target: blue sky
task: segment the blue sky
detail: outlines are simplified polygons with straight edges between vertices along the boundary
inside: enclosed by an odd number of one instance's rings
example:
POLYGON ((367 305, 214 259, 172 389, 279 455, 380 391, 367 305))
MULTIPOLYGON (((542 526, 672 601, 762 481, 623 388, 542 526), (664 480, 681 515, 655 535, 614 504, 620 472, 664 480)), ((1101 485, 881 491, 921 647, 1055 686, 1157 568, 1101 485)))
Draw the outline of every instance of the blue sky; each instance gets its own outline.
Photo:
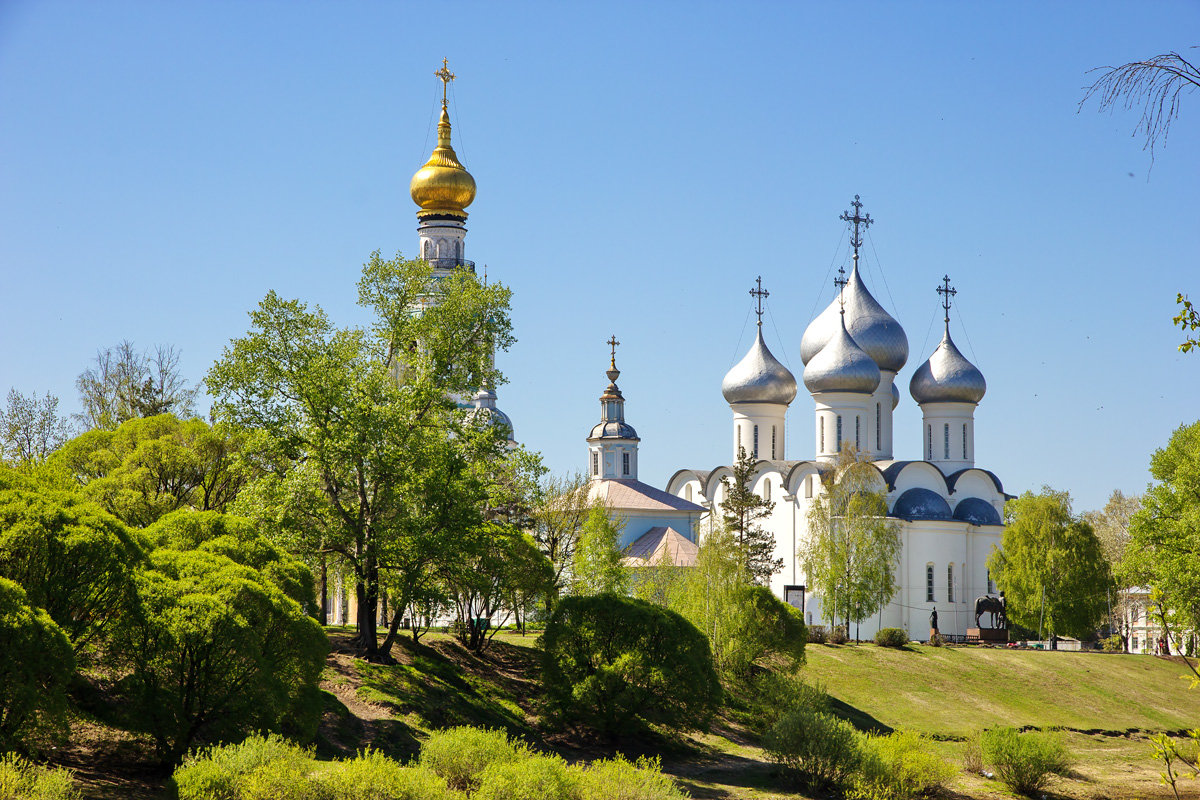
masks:
MULTIPOLYGON (((641 478, 661 487, 678 467, 713 467, 730 459, 730 413, 719 392, 721 378, 752 342, 750 287, 758 274, 768 290, 767 344, 800 378, 799 343, 808 321, 833 297, 832 271, 848 259, 842 213, 857 193, 874 219, 865 253, 867 285, 906 328, 911 350, 896 414, 896 456, 920 457, 920 414, 907 392, 909 377, 936 345, 942 318, 935 287, 947 272, 958 290, 951 332, 990 386, 977 412, 977 465, 994 470, 1013 494, 1045 484, 1072 491, 1078 510, 1100 506, 1113 488, 1142 490, 1151 452, 1200 413, 1200 355, 1181 356, 1171 324, 1177 290, 1200 296, 1200 231, 1195 212, 1200 97, 1193 94, 1154 163, 1133 133, 1138 114, 1076 109, 1092 69, 1195 45, 1200 3, 532 3, 25 2, 0 3, 0 391, 55 392, 68 412, 77 409, 74 379, 100 348, 123 340, 180 347, 187 376, 199 380, 268 289, 321 305, 341 322, 359 323, 354 281, 371 250, 416 254, 416 220, 407 185, 433 145, 442 57, 458 76, 451 95, 456 149, 480 186, 468 223, 467 255, 513 289, 517 344, 498 361, 510 381, 498 393, 519 437, 559 473, 585 467, 585 435, 598 416, 609 335, 616 333, 629 420, 641 434, 641 478)), ((788 414, 788 458, 813 454, 812 399, 802 390, 788 414)))

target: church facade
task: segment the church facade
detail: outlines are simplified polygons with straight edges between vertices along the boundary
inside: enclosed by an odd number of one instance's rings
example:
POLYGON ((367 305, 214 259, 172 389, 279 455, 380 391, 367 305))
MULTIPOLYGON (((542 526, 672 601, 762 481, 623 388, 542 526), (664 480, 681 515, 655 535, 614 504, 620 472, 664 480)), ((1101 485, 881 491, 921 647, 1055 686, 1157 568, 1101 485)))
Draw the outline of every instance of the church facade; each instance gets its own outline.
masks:
MULTIPOLYGON (((756 460, 752 489, 775 506, 760 524, 775 537, 775 556, 784 566, 769 582, 773 593, 800 609, 809 624, 822 624, 824 599, 810 588, 799 553, 809 534, 809 511, 822 494, 844 449, 852 449, 873 467, 878 489, 886 493, 887 510, 899 529, 902 550, 895 571, 897 593, 877 612, 849 632, 869 638, 880 627, 902 627, 915 639, 928 639, 930 613, 937 609, 940 632, 963 637, 974 624, 974 599, 996 591, 985 564, 992 549, 1000 547, 1005 493, 997 475, 976 466, 974 413, 987 388, 982 373, 961 354, 951 337, 949 323, 951 289, 948 277, 941 288, 946 312, 943 340, 909 380, 909 394, 921 409, 923 453, 910 460, 893 454, 893 412, 902 400, 895 381, 908 360, 908 341, 901 325, 872 297, 859 272, 860 233, 872 222, 855 197, 853 215, 842 215, 852 227, 853 266, 848 278, 838 280, 838 296, 809 326, 802 339, 803 383, 811 396, 816 452, 800 461, 787 458, 785 435, 788 411, 799 390, 794 375, 772 355, 762 335, 760 285, 758 332, 747 354, 725 376, 721 390, 732 411, 731 462, 742 449, 756 460)), ((723 479, 733 479, 729 465, 705 469, 679 469, 665 487, 674 496, 701 505, 714 520, 724 499, 723 479)))

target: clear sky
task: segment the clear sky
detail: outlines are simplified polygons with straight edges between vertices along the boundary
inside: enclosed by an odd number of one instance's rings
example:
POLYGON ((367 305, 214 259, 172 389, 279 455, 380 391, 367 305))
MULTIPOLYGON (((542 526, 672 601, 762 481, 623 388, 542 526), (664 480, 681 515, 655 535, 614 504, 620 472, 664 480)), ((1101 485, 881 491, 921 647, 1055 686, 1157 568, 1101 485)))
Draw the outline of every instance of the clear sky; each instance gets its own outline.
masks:
MULTIPOLYGON (((1092 68, 1200 45, 1199 3, 512 3, 70 2, 3 0, 0 14, 0 391, 52 392, 77 411, 74 381, 99 349, 129 338, 138 345, 175 344, 188 377, 199 381, 268 289, 320 305, 347 325, 364 320, 354 303, 359 268, 373 249, 416 255, 416 221, 408 181, 433 146, 442 57, 458 76, 451 94, 454 144, 480 187, 468 221, 467 255, 513 289, 517 344, 497 362, 510 381, 498 393, 521 439, 559 473, 582 469, 614 332, 628 419, 640 431, 641 478, 660 487, 678 467, 714 467, 730 460, 731 420, 719 383, 752 342, 751 285, 759 274, 770 294, 764 328, 769 346, 801 378, 800 341, 808 321, 833 298, 832 274, 848 257, 842 213, 857 193, 874 219, 865 252, 867 286, 907 330, 911 358, 897 381, 896 457, 921 458, 920 415, 907 390, 910 376, 937 345, 942 314, 935 288, 947 272, 958 291, 951 332, 989 382, 977 415, 977 465, 996 471, 1011 494, 1048 484, 1072 492, 1079 510, 1101 506, 1112 489, 1144 489, 1149 456, 1180 425, 1200 417, 1200 356, 1177 353, 1176 291, 1199 296, 1200 93, 1184 97, 1183 113, 1153 162, 1133 133, 1138 114, 1076 111, 1092 68)), ((813 456, 812 400, 802 388, 788 415, 788 459, 813 456)))

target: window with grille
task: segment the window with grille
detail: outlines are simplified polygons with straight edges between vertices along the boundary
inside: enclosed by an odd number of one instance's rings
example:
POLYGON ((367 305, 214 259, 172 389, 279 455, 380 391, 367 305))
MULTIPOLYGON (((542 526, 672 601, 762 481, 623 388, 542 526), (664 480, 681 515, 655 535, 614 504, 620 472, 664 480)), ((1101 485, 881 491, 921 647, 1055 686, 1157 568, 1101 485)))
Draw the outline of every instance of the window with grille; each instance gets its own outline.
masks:
POLYGON ((963 460, 968 460, 967 434, 967 425, 965 422, 962 427, 962 456, 963 460))
POLYGON ((841 415, 838 415, 836 419, 836 448, 839 453, 842 449, 843 433, 843 419, 841 415))
POLYGON ((934 565, 928 562, 926 570, 926 602, 934 602, 934 565))
POLYGON ((777 457, 776 444, 776 426, 773 425, 771 429, 771 457, 774 461, 777 457))
POLYGON ((860 450, 861 446, 860 433, 861 424, 861 417, 858 415, 856 415, 855 420, 855 448, 860 450))
POLYGON ((952 603, 955 602, 954 591, 954 566, 952 562, 947 565, 947 601, 952 603))
POLYGON ((596 452, 592 452, 592 475, 599 475, 599 454, 596 452))
POLYGON ((949 426, 947 422, 944 426, 944 458, 949 459, 950 446, 949 433, 949 426))
POLYGON ((755 459, 758 459, 759 449, 759 429, 758 425, 753 425, 753 450, 752 454, 755 459))
POLYGON ((630 474, 630 453, 624 451, 623 456, 623 474, 627 476, 630 474))
POLYGON ((876 449, 882 450, 881 439, 881 404, 877 402, 876 407, 876 449))
POLYGON ((932 426, 927 424, 927 441, 926 458, 931 461, 932 458, 932 426))

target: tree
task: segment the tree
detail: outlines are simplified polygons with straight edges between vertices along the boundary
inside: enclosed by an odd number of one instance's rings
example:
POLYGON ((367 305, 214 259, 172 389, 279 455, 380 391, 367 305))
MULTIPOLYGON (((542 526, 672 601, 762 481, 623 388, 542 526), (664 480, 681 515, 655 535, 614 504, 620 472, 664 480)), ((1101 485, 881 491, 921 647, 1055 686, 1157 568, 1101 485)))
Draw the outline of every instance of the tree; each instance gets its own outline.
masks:
MULTIPOLYGON (((382 574, 389 568, 387 560, 414 528, 408 516, 416 506, 404 501, 411 487, 422 485, 421 472, 439 469, 447 441, 484 448, 481 437, 469 435, 453 400, 480 385, 499 385, 500 377, 492 365, 493 348, 505 349, 513 342, 508 311, 510 292, 499 283, 484 284, 466 270, 435 279, 427 261, 383 260, 377 251, 364 266, 359 286, 359 303, 375 313, 368 328, 338 328, 321 309, 269 293, 251 314, 251 330, 231 343, 205 380, 219 418, 263 434, 276 464, 310 464, 334 527, 322 533, 321 551, 338 555, 354 571, 359 647, 367 658, 380 659, 376 626, 382 574)), ((485 447, 500 447, 494 432, 485 447)))
POLYGON ((545 479, 540 483, 537 494, 538 500, 534 509, 532 535, 539 548, 553 566, 553 578, 545 598, 545 611, 548 618, 558 597, 568 589, 567 580, 584 523, 589 515, 590 505, 587 500, 588 477, 578 472, 568 477, 545 479))
MULTIPOLYGON (((1110 572, 1115 576, 1120 576, 1125 553, 1131 537, 1130 527, 1133 516, 1141 507, 1141 499, 1136 496, 1127 496, 1119 490, 1114 490, 1104 508, 1099 511, 1086 512, 1083 517, 1092 527, 1099 541, 1102 553, 1109 565, 1110 572)), ((1109 612, 1111 629, 1120 635, 1124 643, 1128 636, 1125 624, 1129 617, 1128 613, 1132 602, 1128 584, 1122 581, 1114 584, 1109 612)))
POLYGON ((629 572, 622 562, 623 557, 619 547, 619 535, 623 523, 612 519, 606 506, 596 499, 591 505, 574 554, 573 565, 573 593, 577 595, 624 594, 629 590, 629 572))
POLYGON ((30 607, 23 589, 12 581, 0 577, 0 753, 15 749, 39 729, 62 727, 65 723, 66 688, 75 666, 71 644, 62 630, 44 610, 30 607))
POLYGON ((0 408, 0 458, 15 466, 28 467, 40 465, 48 456, 65 442, 71 431, 68 421, 58 415, 58 398, 48 392, 40 399, 35 394, 26 397, 15 389, 11 389, 8 395, 6 408, 0 408))
POLYGON ((1105 71, 1086 91, 1079 107, 1095 96, 1099 96, 1100 112, 1121 105, 1127 110, 1141 105, 1142 113, 1134 134, 1143 133, 1145 137, 1145 148, 1150 150, 1152 159, 1155 146, 1160 139, 1165 140, 1172 123, 1178 116, 1182 92, 1200 88, 1200 70, 1175 51, 1115 67, 1109 66, 1097 68, 1105 71))
POLYGON ((91 430, 63 445, 49 463, 91 499, 132 527, 145 527, 167 513, 181 508, 224 511, 249 479, 258 471, 250 445, 250 434, 221 425, 211 427, 201 419, 180 420, 170 413, 127 420, 114 430, 91 430))
POLYGON ((1151 458, 1150 472, 1156 482, 1150 485, 1145 493, 1141 510, 1134 514, 1130 526, 1130 538, 1120 572, 1126 582, 1152 587, 1155 591, 1155 601, 1166 632, 1183 630, 1200 631, 1200 421, 1175 429, 1166 447, 1156 451, 1151 458))
POLYGON ((679 614, 644 601, 606 594, 564 598, 559 602, 544 634, 543 679, 550 711, 563 720, 576 721, 597 732, 612 737, 644 728, 648 724, 659 724, 676 730, 704 729, 720 701, 721 691, 706 637, 679 614))
POLYGON ((1038 495, 1028 491, 1005 505, 1005 529, 1000 550, 994 550, 988 559, 988 567, 997 585, 1006 595, 1008 619, 1020 625, 1055 635, 1086 637, 1094 631, 1104 617, 1112 584, 1111 574, 1100 543, 1090 524, 1072 515, 1069 494, 1044 487, 1038 495))
POLYGON ((886 493, 877 470, 851 447, 843 450, 834 469, 821 475, 823 491, 813 500, 808 513, 808 535, 798 554, 813 591, 822 597, 821 609, 824 619, 833 624, 839 613, 844 614, 848 633, 851 621, 861 622, 877 612, 891 599, 897 589, 895 573, 902 545, 898 523, 887 516, 886 493))
POLYGON ((231 738, 255 730, 282 731, 301 738, 313 736, 320 716, 320 694, 317 685, 329 645, 321 628, 262 573, 219 554, 202 550, 180 551, 163 548, 151 553, 151 567, 137 574, 137 610, 116 630, 113 651, 125 658, 127 673, 119 687, 136 711, 130 719, 150 735, 163 764, 175 764, 193 743, 231 738))
POLYGON ((1194 308, 1186 294, 1177 293, 1177 303, 1182 306, 1181 312, 1172 319, 1173 323, 1180 326, 1185 333, 1185 341, 1178 346, 1179 351, 1186 353, 1196 347, 1200 347, 1200 339, 1187 332, 1200 330, 1200 313, 1194 308))
POLYGON ((131 341, 125 340, 117 345, 97 352, 94 364, 78 376, 76 383, 83 411, 75 417, 87 429, 113 430, 127 420, 169 413, 181 418, 194 417, 194 404, 200 386, 189 386, 179 370, 180 353, 173 345, 157 346, 153 353, 137 350, 131 341))
POLYGON ((722 520, 726 529, 733 534, 736 541, 743 570, 748 580, 766 585, 772 576, 782 568, 784 559, 774 559, 775 545, 774 536, 756 523, 770 515, 774 507, 774 502, 766 500, 752 491, 755 461, 744 448, 738 447, 738 457, 732 467, 732 479, 723 476, 724 498, 721 507, 722 520))

